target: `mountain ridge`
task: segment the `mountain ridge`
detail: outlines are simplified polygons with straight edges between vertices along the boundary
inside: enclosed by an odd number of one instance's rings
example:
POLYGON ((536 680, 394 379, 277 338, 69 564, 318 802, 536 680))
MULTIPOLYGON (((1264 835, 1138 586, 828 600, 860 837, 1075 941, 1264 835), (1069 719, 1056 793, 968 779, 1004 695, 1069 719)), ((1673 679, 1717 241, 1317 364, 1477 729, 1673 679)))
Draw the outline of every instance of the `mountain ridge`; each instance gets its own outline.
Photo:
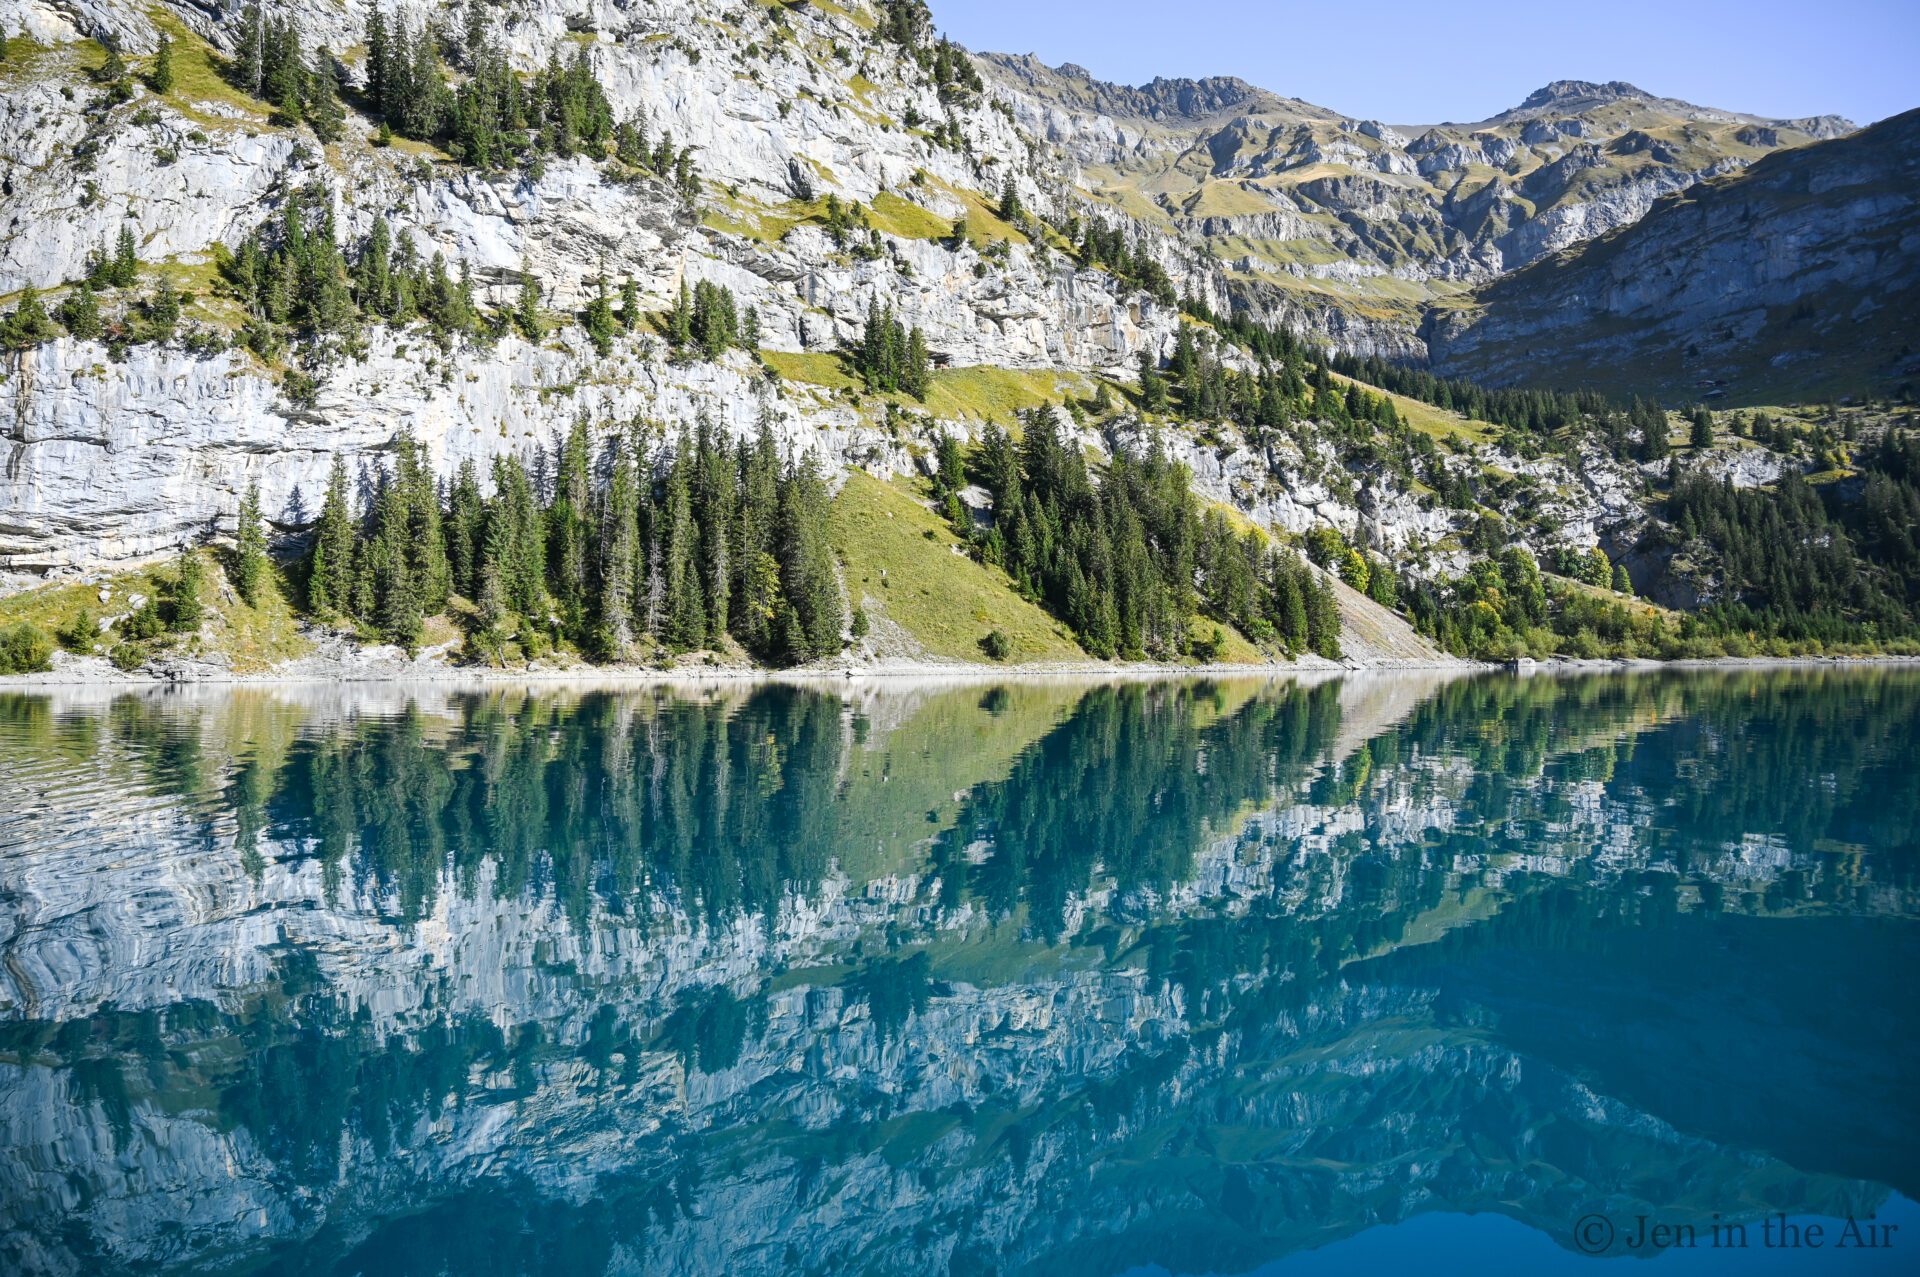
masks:
POLYGON ((1664 197, 1641 219, 1491 282, 1466 302, 1434 310, 1425 332, 1436 372, 1504 386, 1527 380, 1671 396, 1709 393, 1738 402, 1776 402, 1783 384, 1804 385, 1810 367, 1833 393, 1920 377, 1920 321, 1920 109, 1834 140, 1769 155, 1747 168, 1664 197))

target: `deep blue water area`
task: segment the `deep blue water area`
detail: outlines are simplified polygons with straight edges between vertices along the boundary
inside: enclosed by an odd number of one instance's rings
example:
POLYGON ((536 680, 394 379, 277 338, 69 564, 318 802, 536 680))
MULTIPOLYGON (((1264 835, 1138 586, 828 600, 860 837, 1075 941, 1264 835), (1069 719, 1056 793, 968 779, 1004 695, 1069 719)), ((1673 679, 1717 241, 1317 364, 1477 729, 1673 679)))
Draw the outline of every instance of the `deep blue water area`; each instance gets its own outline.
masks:
POLYGON ((614 687, 309 687, 0 694, 0 1271, 8 1274, 541 1275, 959 1274, 974 1277, 1221 1273, 1886 1274, 1920 1269, 1920 671, 1876 667, 1326 680, 736 683, 614 687))

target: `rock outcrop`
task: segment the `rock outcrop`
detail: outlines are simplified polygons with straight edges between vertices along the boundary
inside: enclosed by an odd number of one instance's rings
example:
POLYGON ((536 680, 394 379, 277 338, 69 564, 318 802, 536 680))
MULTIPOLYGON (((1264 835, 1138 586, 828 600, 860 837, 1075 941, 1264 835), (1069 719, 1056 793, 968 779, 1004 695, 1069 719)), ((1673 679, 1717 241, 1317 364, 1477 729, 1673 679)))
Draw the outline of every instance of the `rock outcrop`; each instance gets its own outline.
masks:
POLYGON ((1426 332, 1435 371, 1498 385, 1522 382, 1746 402, 1774 402, 1784 383, 1806 397, 1897 386, 1920 371, 1920 110, 1844 137, 1768 157, 1749 168, 1662 199, 1645 218, 1483 287, 1469 302, 1435 312, 1426 332))

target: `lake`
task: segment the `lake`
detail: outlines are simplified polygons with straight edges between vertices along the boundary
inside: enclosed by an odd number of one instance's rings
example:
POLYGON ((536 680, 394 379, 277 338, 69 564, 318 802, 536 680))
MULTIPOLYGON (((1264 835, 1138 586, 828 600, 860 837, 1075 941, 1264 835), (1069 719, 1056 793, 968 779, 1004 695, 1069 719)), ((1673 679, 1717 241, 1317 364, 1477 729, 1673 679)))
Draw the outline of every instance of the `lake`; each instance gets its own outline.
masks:
POLYGON ((1920 1266, 1920 671, 1875 667, 1511 677, 663 685, 636 688, 331 686, 0 694, 0 1271, 12 1274, 764 1274, 1639 1273, 1895 1273, 1920 1266))

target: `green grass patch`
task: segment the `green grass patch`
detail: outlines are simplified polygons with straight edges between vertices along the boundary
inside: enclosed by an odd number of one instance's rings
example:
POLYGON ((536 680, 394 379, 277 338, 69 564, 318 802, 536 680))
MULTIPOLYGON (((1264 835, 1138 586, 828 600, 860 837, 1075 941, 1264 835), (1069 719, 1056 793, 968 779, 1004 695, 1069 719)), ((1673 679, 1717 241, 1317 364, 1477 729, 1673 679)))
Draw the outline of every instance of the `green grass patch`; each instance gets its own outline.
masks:
POLYGON ((865 384, 851 373, 844 358, 837 352, 795 352, 761 351, 761 358, 784 379, 804 384, 818 386, 834 391, 849 390, 862 391, 865 384))
POLYGON ((995 240, 1003 239, 1020 244, 1029 243, 1028 238, 1011 224, 1001 219, 996 212, 995 204, 980 192, 971 189, 956 187, 938 178, 929 178, 930 183, 965 205, 969 242, 981 247, 995 240))
MULTIPOLYGON (((232 127, 249 123, 200 108, 199 104, 218 103, 246 111, 256 126, 264 123, 270 108, 240 92, 225 80, 220 69, 224 62, 213 48, 166 10, 156 6, 147 10, 149 18, 157 28, 166 32, 173 44, 174 87, 164 99, 184 114, 203 124, 232 127)), ((150 70, 150 57, 141 66, 142 71, 150 70)))
POLYGON ((1092 380, 1081 375, 1053 370, 1014 370, 982 365, 934 371, 925 407, 939 419, 1009 419, 1015 411, 1060 401, 1066 397, 1090 398, 1096 389, 1092 380))
MULTIPOLYGON (((1051 370, 1017 370, 982 365, 933 371, 930 390, 924 402, 899 394, 870 395, 873 400, 891 400, 915 411, 925 411, 943 420, 998 420, 1008 424, 1017 411, 1074 398, 1090 403, 1096 388, 1093 380, 1080 374, 1051 370)), ((786 380, 838 393, 848 391, 867 397, 865 385, 841 352, 795 352, 761 351, 761 358, 786 380)))
POLYGON ((1271 198, 1248 190, 1237 181, 1215 181, 1206 182, 1190 196, 1183 206, 1183 212, 1192 217, 1258 215, 1276 212, 1281 206, 1271 198))
POLYGON ((899 238, 914 239, 939 239, 947 237, 951 231, 951 224, 921 206, 892 193, 883 191, 876 195, 870 207, 870 222, 875 228, 899 238))
POLYGON ((1069 636, 1064 625, 1016 594, 1006 575, 953 552, 959 542, 948 527, 900 484, 890 484, 853 470, 833 507, 834 542, 844 561, 848 591, 856 605, 865 597, 875 598, 887 617, 906 630, 933 655, 988 665, 979 642, 997 628, 1011 643, 1007 663, 1085 660, 1084 652, 1069 636))
POLYGON ((1477 443, 1489 442, 1497 437, 1498 431, 1488 423, 1470 419, 1455 413, 1360 382, 1336 373, 1333 379, 1342 384, 1358 384, 1370 393, 1390 399, 1402 420, 1415 430, 1440 440, 1446 440, 1457 434, 1477 443))
MULTIPOLYGON (((304 655, 312 646, 300 633, 299 621, 287 599, 287 591, 274 573, 274 586, 255 608, 244 603, 226 582, 223 556, 215 551, 198 551, 205 573, 201 599, 204 609, 204 637, 192 634, 170 635, 154 644, 198 659, 225 656, 236 673, 264 673, 278 663, 304 655)), ((177 562, 115 573, 94 584, 54 583, 0 598, 0 627, 25 619, 52 635, 70 627, 84 613, 97 619, 121 617, 135 610, 134 598, 159 599, 180 574, 177 562)), ((120 638, 113 632, 98 635, 94 654, 104 656, 120 638)))

